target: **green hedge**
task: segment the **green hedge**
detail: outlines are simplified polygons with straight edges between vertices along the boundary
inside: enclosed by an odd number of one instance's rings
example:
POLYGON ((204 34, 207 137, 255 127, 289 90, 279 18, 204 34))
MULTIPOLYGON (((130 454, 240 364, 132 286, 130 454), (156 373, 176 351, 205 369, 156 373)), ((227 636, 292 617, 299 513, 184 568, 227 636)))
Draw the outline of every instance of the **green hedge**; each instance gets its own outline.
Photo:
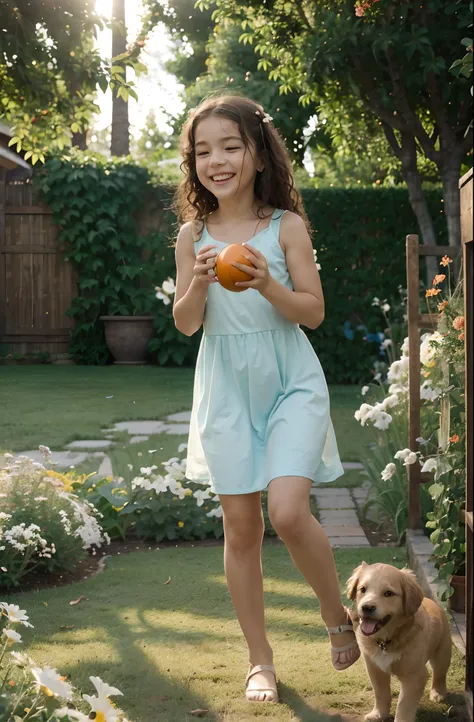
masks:
MULTIPOLYGON (((321 361, 329 383, 356 383, 367 379, 367 373, 378 353, 378 344, 365 341, 365 331, 356 332, 352 341, 344 334, 344 323, 349 322, 352 330, 364 325, 369 332, 384 331, 384 319, 379 308, 372 306, 373 298, 387 299, 393 308, 400 306, 399 286, 406 288, 405 241, 407 233, 419 233, 417 222, 409 203, 407 190, 402 188, 385 188, 335 189, 303 190, 304 203, 314 234, 313 243, 318 252, 326 309, 325 321, 319 329, 307 333, 321 361)), ((447 233, 440 190, 428 190, 426 194, 440 244, 447 244, 447 233)))
MULTIPOLYGON (((54 158, 47 162, 36 179, 45 199, 52 207, 55 220, 60 227, 59 240, 65 244, 67 257, 73 262, 79 274, 80 297, 74 300, 70 313, 76 322, 71 341, 71 353, 80 363, 104 363, 108 361, 100 315, 119 313, 156 313, 155 336, 150 345, 151 359, 161 365, 192 365, 195 361, 201 334, 188 338, 178 333, 173 324, 171 308, 154 299, 154 286, 175 275, 173 242, 177 231, 176 219, 170 210, 173 189, 154 186, 149 171, 128 161, 111 161, 96 155, 72 150, 66 158, 54 158), (164 210, 159 230, 145 237, 138 235, 135 218, 144 203, 154 203, 164 210)), ((409 203, 407 189, 367 188, 354 189, 326 188, 303 191, 304 203, 314 232, 313 241, 318 253, 326 305, 326 319, 317 331, 306 331, 321 361, 329 383, 358 383, 365 380, 379 355, 379 343, 367 339, 366 334, 385 331, 381 310, 371 304, 375 296, 400 309, 399 287, 406 287, 405 260, 405 236, 419 230, 409 203)), ((441 190, 428 190, 426 195, 441 245, 447 242, 441 190)))

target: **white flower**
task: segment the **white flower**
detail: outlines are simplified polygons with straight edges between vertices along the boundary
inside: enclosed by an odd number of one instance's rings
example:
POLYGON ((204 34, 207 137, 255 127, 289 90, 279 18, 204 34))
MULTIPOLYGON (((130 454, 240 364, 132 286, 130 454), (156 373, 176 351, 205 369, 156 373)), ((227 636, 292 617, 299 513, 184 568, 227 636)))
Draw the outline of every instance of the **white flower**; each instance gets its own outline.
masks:
POLYGON ((209 489, 205 489, 204 491, 198 490, 194 491, 193 494, 194 498, 196 498, 198 507, 202 506, 205 500, 210 499, 210 493, 209 489))
POLYGON ((403 342, 402 346, 401 347, 401 351, 403 355, 408 356, 409 354, 409 341, 408 337, 406 337, 403 342))
POLYGON ((184 452, 188 448, 188 444, 186 443, 181 443, 178 448, 178 453, 180 454, 184 452))
POLYGON ((163 304, 168 306, 171 302, 168 296, 163 293, 159 290, 158 286, 155 295, 158 300, 162 300, 163 304))
POLYGON ((392 462, 388 464, 387 464, 383 471, 382 472, 381 477, 383 481, 387 481, 391 479, 394 475, 396 472, 396 465, 392 462))
POLYGON ((422 468, 421 469, 421 473, 425 473, 434 472, 437 470, 438 463, 437 465, 437 459, 433 458, 428 458, 425 462, 422 468))
POLYGON ((366 385, 362 387, 361 391, 361 395, 364 396, 366 395, 369 390, 369 386, 366 385))
POLYGON ((381 304, 381 308, 385 313, 389 313, 387 312, 390 311, 390 305, 388 303, 384 302, 382 306, 381 304))
POLYGON ((395 455, 394 454, 394 458, 398 460, 403 461, 408 457, 408 455, 412 453, 410 449, 406 448, 405 449, 397 451, 395 455))
POLYGON ((49 457, 53 454, 48 446, 40 445, 39 448, 39 450, 44 457, 49 457))
POLYGON ((117 695, 122 695, 121 691, 105 683, 98 677, 92 677, 91 675, 90 679, 94 685, 97 691, 97 696, 83 695, 83 699, 88 702, 91 707, 91 712, 96 713, 96 718, 100 719, 104 722, 117 722, 119 718, 116 709, 110 701, 108 696, 117 695))
POLYGON ((386 349, 391 346, 392 346, 392 340, 390 339, 384 339, 381 344, 382 349, 386 349))
POLYGON ((95 687, 100 698, 102 696, 107 697, 120 695, 121 697, 123 694, 120 690, 116 688, 111 686, 104 682, 98 677, 92 676, 89 678, 95 687))
POLYGON ((14 631, 15 630, 4 629, 2 633, 7 639, 7 642, 10 644, 18 643, 22 643, 22 639, 20 634, 14 631))
POLYGON ((390 395, 395 395, 404 393, 408 391, 407 387, 402 384, 398 383, 395 383, 390 385, 388 390, 390 395))
POLYGON ((316 249, 313 249, 314 260, 318 271, 321 270, 321 266, 317 261, 317 253, 316 249))
POLYGON ((273 120, 273 117, 269 115, 269 114, 265 112, 264 115, 262 122, 264 123, 268 123, 273 120))
POLYGON ((408 357, 404 356, 401 359, 394 361, 391 365, 389 370, 387 374, 387 378, 390 383, 395 382, 401 381, 404 376, 408 371, 408 367, 409 363, 408 357))
POLYGON ((157 476, 149 488, 153 488, 156 494, 163 493, 167 491, 169 486, 169 479, 162 476, 157 476))
POLYGON ((382 374, 379 372, 375 374, 374 379, 375 381, 379 381, 382 377, 382 374))
POLYGON ((145 474, 143 475, 149 476, 153 473, 152 472, 158 468, 156 465, 153 465, 149 467, 141 467, 140 470, 141 474, 145 474))
POLYGON ((9 454, 8 452, 4 454, 4 458, 8 460, 14 459, 14 457, 10 452, 9 454))
POLYGON ((374 424, 375 427, 381 430, 386 430, 390 424, 392 420, 392 416, 384 411, 382 411, 377 414, 374 424))
POLYGON ((420 353, 420 359, 421 363, 425 366, 431 362, 436 352, 435 348, 432 344, 432 342, 443 343, 444 337, 436 330, 433 334, 428 333, 424 334, 421 338, 420 353))
POLYGON ((417 453, 415 452, 409 452, 411 453, 405 457, 404 461, 404 465, 407 466, 412 464, 416 462, 418 458, 417 453))
POLYGON ((10 656, 15 665, 21 668, 28 666, 34 666, 34 662, 27 654, 14 651, 10 652, 10 656))
POLYGON ((14 624, 19 623, 24 625, 24 626, 33 628, 33 625, 28 621, 29 617, 26 613, 26 610, 21 610, 18 605, 10 604, 4 602, 0 603, 0 608, 3 612, 8 618, 8 622, 14 624))
POLYGON ((49 666, 45 666, 43 669, 35 667, 31 670, 35 680, 35 685, 47 696, 51 697, 58 696, 70 700, 72 699, 72 689, 71 685, 63 680, 54 668, 50 668, 49 666))
POLYGON ((7 521, 12 518, 12 515, 4 512, 0 512, 0 523, 6 521, 7 521))
POLYGON ((221 505, 219 505, 219 506, 213 509, 209 512, 205 516, 212 517, 222 518, 223 514, 223 509, 221 505))
POLYGON ((400 400, 396 394, 392 394, 388 396, 387 396, 382 403, 382 406, 384 410, 388 408, 392 408, 398 405, 400 400))
POLYGON ((360 422, 363 427, 371 417, 374 407, 366 403, 364 403, 354 414, 355 419, 360 422))
POLYGON ((431 380, 427 378, 423 383, 420 388, 420 397, 422 400, 435 401, 442 393, 442 389, 435 387, 431 387, 431 380))
POLYGON ((176 292, 176 288, 174 280, 170 277, 168 279, 163 282, 162 287, 163 292, 168 295, 172 295, 176 292))
POLYGON ((372 302, 372 306, 380 306, 380 299, 378 297, 374 297, 372 302))

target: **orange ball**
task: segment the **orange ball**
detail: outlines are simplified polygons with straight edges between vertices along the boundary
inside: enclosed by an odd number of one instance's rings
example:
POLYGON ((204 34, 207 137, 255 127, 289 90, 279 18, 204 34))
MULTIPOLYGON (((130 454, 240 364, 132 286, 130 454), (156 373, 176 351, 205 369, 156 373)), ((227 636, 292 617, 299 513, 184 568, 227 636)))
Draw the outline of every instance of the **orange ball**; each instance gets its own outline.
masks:
POLYGON ((227 246, 217 255, 215 269, 216 275, 219 282, 226 290, 234 292, 240 292, 248 289, 241 287, 236 287, 235 283, 239 281, 247 281, 252 280, 252 276, 236 268, 232 263, 237 262, 246 266, 254 267, 250 260, 245 257, 242 252, 242 246, 239 244, 232 244, 227 246))

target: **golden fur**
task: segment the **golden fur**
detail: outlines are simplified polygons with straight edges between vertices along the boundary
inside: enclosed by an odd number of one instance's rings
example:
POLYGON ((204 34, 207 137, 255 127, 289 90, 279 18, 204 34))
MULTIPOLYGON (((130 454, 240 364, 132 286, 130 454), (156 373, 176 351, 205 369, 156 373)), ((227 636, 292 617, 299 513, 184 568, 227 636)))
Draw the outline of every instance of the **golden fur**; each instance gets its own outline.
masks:
POLYGON ((447 693, 446 676, 451 661, 451 638, 448 620, 440 606, 423 595, 423 591, 411 570, 401 570, 386 564, 367 565, 364 561, 353 573, 347 584, 347 593, 356 606, 353 618, 355 632, 375 694, 374 710, 364 718, 369 722, 378 722, 389 719, 391 704, 390 678, 393 674, 400 680, 401 688, 394 722, 415 722, 418 705, 423 694, 428 676, 426 665, 429 660, 433 673, 431 699, 441 701, 447 693))

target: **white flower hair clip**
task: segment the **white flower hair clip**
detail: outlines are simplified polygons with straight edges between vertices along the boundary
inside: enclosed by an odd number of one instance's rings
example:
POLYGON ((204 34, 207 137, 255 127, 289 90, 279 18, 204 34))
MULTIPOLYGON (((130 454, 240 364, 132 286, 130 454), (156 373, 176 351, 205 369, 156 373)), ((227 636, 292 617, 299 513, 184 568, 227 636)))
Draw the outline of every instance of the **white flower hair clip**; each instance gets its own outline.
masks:
MULTIPOLYGON (((273 117, 268 114, 269 113, 264 112, 263 115, 262 122, 267 123, 268 123, 273 120, 273 117)), ((254 113, 260 116, 261 114, 259 110, 258 110, 254 113)))

